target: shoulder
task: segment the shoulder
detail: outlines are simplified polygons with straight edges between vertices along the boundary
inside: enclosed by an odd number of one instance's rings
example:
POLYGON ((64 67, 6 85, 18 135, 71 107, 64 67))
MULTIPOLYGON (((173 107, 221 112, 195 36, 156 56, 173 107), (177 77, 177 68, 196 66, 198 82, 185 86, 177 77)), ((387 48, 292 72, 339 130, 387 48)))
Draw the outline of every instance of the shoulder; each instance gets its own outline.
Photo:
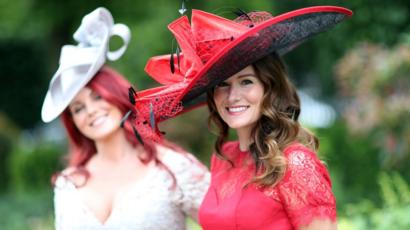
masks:
POLYGON ((283 179, 276 186, 279 197, 294 227, 304 226, 307 225, 317 218, 329 218, 334 221, 336 217, 336 202, 332 190, 330 176, 324 164, 319 159, 316 153, 302 144, 296 143, 287 147, 283 152, 288 162, 286 171, 283 179))
MULTIPOLYGON (((239 143, 238 141, 230 141, 224 143, 221 149, 223 155, 227 157, 228 159, 232 159, 237 155, 239 143)), ((211 171, 220 170, 218 169, 223 168, 231 166, 229 162, 228 161, 221 158, 215 154, 215 151, 212 155, 211 160, 211 171)))
POLYGON ((227 157, 231 157, 235 155, 237 154, 235 153, 239 151, 239 142, 237 141, 228 141, 230 142, 225 142, 222 147, 222 151, 227 157))
POLYGON ((315 162, 321 164, 316 152, 310 149, 304 145, 299 143, 293 143, 285 148, 283 152, 286 159, 287 159, 288 163, 288 167, 296 167, 303 166, 305 163, 310 162, 315 162))
POLYGON ((168 147, 159 145, 157 148, 157 154, 160 161, 169 171, 175 179, 177 188, 176 192, 175 201, 182 205, 184 211, 194 217, 196 217, 197 210, 209 186, 210 180, 210 174, 208 169, 192 154, 185 152, 181 152, 168 147))
POLYGON ((85 182, 85 181, 87 177, 87 173, 83 170, 81 170, 75 167, 69 167, 55 174, 55 178, 54 185, 55 189, 60 189, 73 188, 78 186, 85 182))
POLYGON ((310 149, 302 144, 298 143, 294 143, 285 148, 284 155, 287 160, 287 168, 285 173, 284 180, 285 181, 289 182, 288 179, 292 180, 295 178, 303 179, 304 177, 307 181, 312 182, 316 178, 323 182, 325 181, 330 184, 331 184, 330 176, 326 167, 322 161, 319 158, 316 152, 310 149))
MULTIPOLYGON (((227 157, 228 158, 232 158, 236 156, 239 150, 238 145, 239 147, 239 142, 237 141, 228 141, 230 142, 225 142, 222 146, 221 150, 223 155, 227 157)), ((214 152, 213 157, 216 160, 223 160, 219 158, 218 158, 214 152)))
POLYGON ((168 147, 161 145, 156 145, 158 158, 171 172, 177 176, 181 174, 204 174, 208 172, 207 167, 200 162, 193 154, 186 152, 178 151, 168 147))
POLYGON ((198 162, 197 158, 192 154, 187 152, 179 151, 169 147, 161 145, 156 145, 158 159, 162 162, 166 164, 186 164, 190 162, 194 161, 198 162))
POLYGON ((67 176, 72 174, 76 172, 77 170, 77 168, 75 167, 70 167, 66 168, 62 171, 60 173, 61 175, 65 175, 67 176))

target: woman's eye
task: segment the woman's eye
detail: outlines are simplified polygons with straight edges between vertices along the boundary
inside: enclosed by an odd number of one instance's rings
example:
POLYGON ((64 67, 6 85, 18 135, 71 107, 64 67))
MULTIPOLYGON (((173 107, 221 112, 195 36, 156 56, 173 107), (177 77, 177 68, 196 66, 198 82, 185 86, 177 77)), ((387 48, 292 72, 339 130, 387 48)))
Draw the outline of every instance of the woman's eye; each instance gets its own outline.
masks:
POLYGON ((242 86, 243 85, 246 85, 253 84, 253 81, 248 79, 245 79, 241 81, 242 86))
POLYGON ((103 98, 98 94, 94 94, 94 97, 93 95, 94 100, 99 100, 103 98))
POLYGON ((80 107, 76 107, 72 109, 72 111, 74 114, 78 114, 80 112, 84 109, 84 106, 78 106, 80 107))

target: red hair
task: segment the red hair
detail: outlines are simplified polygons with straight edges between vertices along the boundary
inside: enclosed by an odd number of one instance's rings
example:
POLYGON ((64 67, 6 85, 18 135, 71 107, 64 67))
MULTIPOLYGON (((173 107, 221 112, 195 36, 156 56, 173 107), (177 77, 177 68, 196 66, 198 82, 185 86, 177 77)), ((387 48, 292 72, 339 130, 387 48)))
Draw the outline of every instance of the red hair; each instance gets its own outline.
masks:
MULTIPOLYGON (((67 107, 61 115, 61 120, 66 130, 69 141, 69 151, 66 157, 68 167, 74 170, 67 173, 70 175, 62 175, 62 173, 56 173, 52 178, 52 184, 55 184, 55 181, 59 175, 66 177, 69 177, 74 174, 78 174, 85 177, 81 184, 75 183, 76 187, 85 185, 89 176, 89 172, 85 168, 85 166, 92 156, 96 154, 96 147, 94 141, 83 135, 74 124, 70 110, 67 107)), ((93 90, 105 100, 119 109, 124 116, 129 111, 134 109, 134 107, 129 100, 128 94, 128 90, 131 85, 122 75, 113 69, 107 66, 103 66, 99 71, 86 86, 93 90)), ((176 180, 174 173, 164 164, 158 159, 155 143, 149 140, 144 140, 144 145, 145 153, 138 156, 143 163, 147 163, 154 160, 157 165, 169 172, 174 181, 171 188, 175 188, 176 180)), ((126 138, 133 146, 141 145, 135 135, 131 124, 133 120, 130 120, 124 124, 124 130, 126 138)), ((172 149, 177 153, 186 154, 185 150, 184 150, 175 144, 163 139, 161 141, 161 145, 172 149)), ((131 115, 128 119, 132 119, 131 115)))
MULTIPOLYGON (((129 102, 128 93, 128 89, 131 85, 121 74, 109 67, 103 66, 99 71, 86 86, 93 90, 105 100, 119 109, 123 115, 128 111, 133 109, 133 105, 129 102)), ((94 141, 88 138, 81 133, 74 124, 70 110, 67 107, 61 116, 61 120, 66 130, 69 141, 69 152, 66 159, 69 167, 77 170, 84 171, 84 167, 93 155, 96 154, 96 147, 94 141)), ((145 163, 157 158, 154 144, 144 139, 144 147, 147 154, 144 154, 144 157, 140 156, 142 161, 145 163)), ((125 122, 124 130, 126 138, 134 147, 140 144, 134 134, 130 122, 125 122)))

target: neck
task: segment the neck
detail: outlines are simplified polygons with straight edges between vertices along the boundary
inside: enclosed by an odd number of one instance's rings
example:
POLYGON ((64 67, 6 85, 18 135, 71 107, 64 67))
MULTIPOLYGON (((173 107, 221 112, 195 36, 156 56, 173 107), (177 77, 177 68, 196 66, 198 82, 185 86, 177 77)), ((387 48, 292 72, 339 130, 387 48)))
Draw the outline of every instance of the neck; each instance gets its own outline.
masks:
POLYGON ((239 143, 239 147, 241 151, 247 151, 249 150, 249 146, 251 143, 251 129, 249 128, 241 128, 243 129, 238 129, 236 130, 238 138, 239 143))
POLYGON ((97 153, 97 155, 101 158, 105 160, 114 161, 118 161, 122 159, 126 156, 130 154, 134 154, 135 153, 135 149, 130 142, 126 139, 125 133, 122 129, 107 137, 103 139, 97 140, 95 142, 97 153))

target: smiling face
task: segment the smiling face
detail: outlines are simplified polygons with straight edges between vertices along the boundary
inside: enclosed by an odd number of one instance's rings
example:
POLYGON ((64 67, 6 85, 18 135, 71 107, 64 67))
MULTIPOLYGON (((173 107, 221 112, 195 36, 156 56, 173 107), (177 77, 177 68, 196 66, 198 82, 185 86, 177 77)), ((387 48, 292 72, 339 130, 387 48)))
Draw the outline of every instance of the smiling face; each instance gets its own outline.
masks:
POLYGON ((69 105, 69 109, 72 115, 73 121, 75 125, 82 134, 87 137, 95 141, 100 140, 106 138, 120 130, 120 123, 123 116, 120 110, 116 107, 109 103, 105 100, 98 94, 89 88, 85 87, 80 91, 69 105))
POLYGON ((244 131, 249 132, 254 126, 261 116, 261 108, 264 92, 264 88, 262 83, 257 76, 253 67, 250 65, 229 78, 215 87, 213 97, 216 108, 220 116, 229 127, 237 130, 238 131, 244 131))

